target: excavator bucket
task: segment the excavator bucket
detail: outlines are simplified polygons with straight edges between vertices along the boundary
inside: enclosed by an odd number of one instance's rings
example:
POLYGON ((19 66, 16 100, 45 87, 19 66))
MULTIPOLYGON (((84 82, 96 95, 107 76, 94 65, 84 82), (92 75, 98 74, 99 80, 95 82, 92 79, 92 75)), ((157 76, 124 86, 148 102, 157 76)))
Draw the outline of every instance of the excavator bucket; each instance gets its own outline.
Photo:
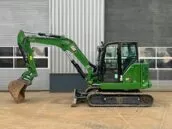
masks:
POLYGON ((16 103, 20 103, 24 101, 25 97, 25 91, 28 85, 27 84, 24 80, 20 79, 12 81, 11 81, 8 86, 8 89, 11 95, 16 103))

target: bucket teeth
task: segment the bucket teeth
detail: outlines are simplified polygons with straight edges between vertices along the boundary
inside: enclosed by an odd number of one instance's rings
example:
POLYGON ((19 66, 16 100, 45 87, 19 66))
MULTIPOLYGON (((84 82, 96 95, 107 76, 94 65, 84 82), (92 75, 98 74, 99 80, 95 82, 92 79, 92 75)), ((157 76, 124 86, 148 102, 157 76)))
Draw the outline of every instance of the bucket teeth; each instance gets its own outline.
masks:
POLYGON ((18 80, 11 81, 8 86, 8 89, 12 97, 16 103, 20 103, 24 101, 25 99, 25 91, 27 87, 27 83, 23 80, 22 79, 18 79, 18 80))

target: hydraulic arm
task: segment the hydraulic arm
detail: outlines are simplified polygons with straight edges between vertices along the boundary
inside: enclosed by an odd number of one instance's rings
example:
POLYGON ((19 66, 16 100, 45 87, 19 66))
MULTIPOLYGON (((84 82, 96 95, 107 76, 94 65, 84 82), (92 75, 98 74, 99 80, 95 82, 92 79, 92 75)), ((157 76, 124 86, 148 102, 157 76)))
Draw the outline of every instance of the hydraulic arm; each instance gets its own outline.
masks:
POLYGON ((80 74, 86 81, 88 84, 89 85, 90 85, 97 80, 95 75, 94 73, 96 69, 96 65, 95 67, 92 63, 91 64, 85 56, 77 46, 74 41, 63 36, 53 35, 48 35, 44 33, 33 34, 33 33, 26 35, 28 32, 27 33, 21 30, 20 31, 18 34, 17 40, 19 48, 24 60, 27 70, 22 74, 20 78, 14 81, 10 82, 9 86, 8 87, 10 93, 16 102, 19 103, 24 100, 25 96, 25 90, 27 86, 31 85, 33 80, 38 74, 36 68, 35 61, 33 55, 33 51, 31 47, 31 43, 37 43, 42 44, 55 46, 61 48, 68 56, 71 62, 80 74), (71 54, 77 58, 87 71, 87 75, 86 73, 85 75, 81 68, 75 61, 71 56, 71 54))
POLYGON ((95 68, 90 65, 91 64, 85 56, 77 46, 74 41, 63 36, 51 35, 47 35, 43 33, 39 33, 35 36, 36 35, 25 36, 25 33, 21 30, 18 35, 18 45, 21 52, 23 56, 27 69, 27 71, 22 74, 21 78, 24 80, 28 81, 29 86, 31 84, 33 79, 37 76, 37 72, 34 59, 33 56, 33 51, 30 44, 33 43, 38 43, 48 45, 52 45, 61 48, 67 54, 70 59, 72 64, 76 67, 77 70, 81 75, 89 84, 93 83, 94 79, 94 72, 93 74, 94 69, 95 68), (89 74, 85 75, 80 67, 75 61, 75 60, 71 58, 70 53, 72 53, 81 63, 86 69, 88 73, 89 74))

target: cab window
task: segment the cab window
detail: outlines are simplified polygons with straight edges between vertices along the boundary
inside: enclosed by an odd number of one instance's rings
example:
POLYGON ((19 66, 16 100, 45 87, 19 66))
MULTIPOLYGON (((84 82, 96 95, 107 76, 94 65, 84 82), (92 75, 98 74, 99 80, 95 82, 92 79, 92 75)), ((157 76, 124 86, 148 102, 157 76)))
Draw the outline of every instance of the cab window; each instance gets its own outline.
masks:
POLYGON ((132 64, 137 60, 137 53, 136 49, 137 51, 136 46, 135 44, 123 44, 121 48, 121 52, 122 66, 122 70, 124 71, 132 64))

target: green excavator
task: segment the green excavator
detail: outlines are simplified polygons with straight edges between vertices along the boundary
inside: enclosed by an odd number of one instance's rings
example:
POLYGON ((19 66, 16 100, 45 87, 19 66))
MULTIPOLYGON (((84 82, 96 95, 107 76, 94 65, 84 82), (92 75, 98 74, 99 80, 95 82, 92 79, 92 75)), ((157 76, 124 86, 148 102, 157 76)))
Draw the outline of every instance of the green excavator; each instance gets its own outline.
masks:
POLYGON ((52 45, 60 48, 66 53, 70 60, 73 65, 81 76, 87 83, 88 87, 84 91, 80 91, 74 88, 74 96, 72 106, 75 106, 79 103, 83 102, 87 102, 89 106, 94 107, 113 107, 117 106, 124 107, 148 107, 152 106, 153 102, 153 98, 152 96, 141 91, 142 89, 146 89, 151 87, 152 85, 149 79, 149 65, 144 62, 139 62, 138 57, 138 49, 137 42, 119 42, 105 43, 101 42, 101 44, 98 48, 98 56, 96 65, 92 64, 81 51, 78 47, 76 43, 70 39, 63 36, 41 33, 30 33, 20 30, 17 40, 20 51, 23 57, 24 62, 27 69, 18 79, 10 82, 8 86, 8 90, 16 103, 22 103, 25 99, 25 92, 27 87, 31 85, 34 78, 38 76, 36 68, 35 61, 33 55, 33 51, 31 47, 31 43, 37 43, 47 45, 52 45), (82 69, 76 61, 76 59, 83 65, 87 72, 84 73, 82 69), (77 58, 72 58, 72 55, 77 58))

